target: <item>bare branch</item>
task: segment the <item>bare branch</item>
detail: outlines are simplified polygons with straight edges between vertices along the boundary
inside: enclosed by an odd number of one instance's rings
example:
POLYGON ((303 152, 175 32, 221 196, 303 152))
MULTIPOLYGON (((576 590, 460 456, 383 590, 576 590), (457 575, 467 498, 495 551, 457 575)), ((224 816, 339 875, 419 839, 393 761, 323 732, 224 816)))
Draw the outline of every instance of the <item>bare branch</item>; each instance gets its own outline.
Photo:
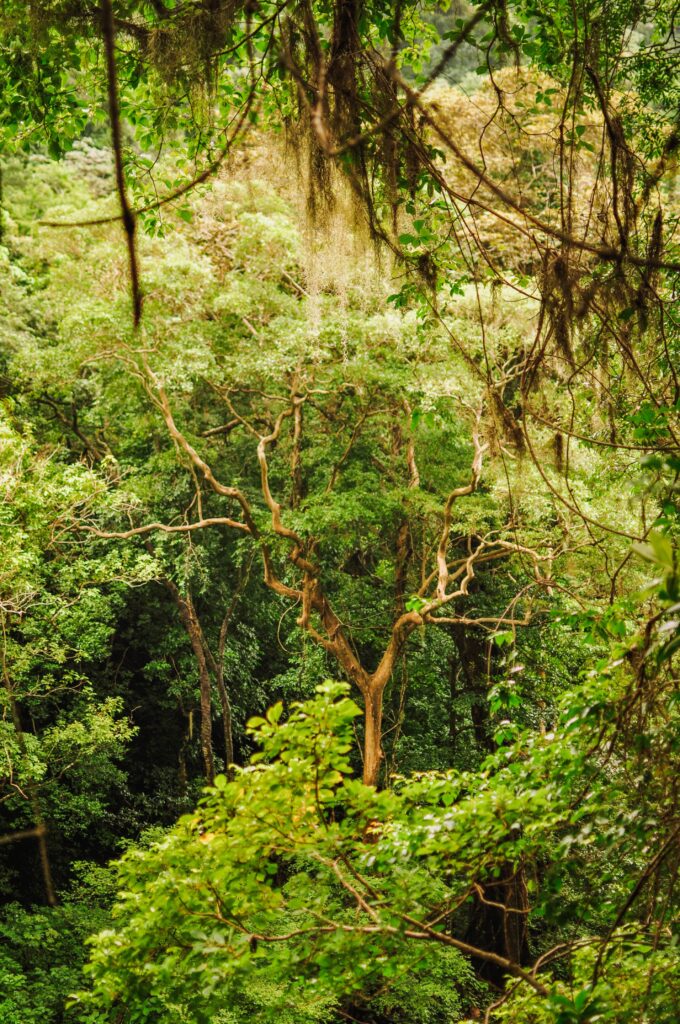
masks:
POLYGON ((248 533, 252 532, 246 524, 227 517, 212 517, 202 519, 191 523, 176 525, 174 526, 156 522, 137 527, 124 531, 105 531, 89 525, 84 525, 82 528, 98 537, 106 539, 127 539, 133 536, 142 535, 153 532, 174 533, 186 533, 212 526, 223 525, 248 533))

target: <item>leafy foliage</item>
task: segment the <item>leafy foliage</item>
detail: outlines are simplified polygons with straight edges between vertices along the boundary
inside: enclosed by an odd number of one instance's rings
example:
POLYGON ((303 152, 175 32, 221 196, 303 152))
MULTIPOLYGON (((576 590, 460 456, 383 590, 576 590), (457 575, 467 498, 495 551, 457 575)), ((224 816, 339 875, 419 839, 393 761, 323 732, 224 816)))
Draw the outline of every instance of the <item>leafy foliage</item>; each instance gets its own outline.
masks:
POLYGON ((535 1024, 674 1020, 677 1015, 678 523, 677 96, 676 8, 665 0, 608 4, 490 0, 484 3, 225 2, 218 0, 53 0, 45 4, 5 2, 0 13, 0 326, 0 628, 0 891, 0 1020, 210 1022, 264 1021, 453 1024, 468 1018, 535 1024))

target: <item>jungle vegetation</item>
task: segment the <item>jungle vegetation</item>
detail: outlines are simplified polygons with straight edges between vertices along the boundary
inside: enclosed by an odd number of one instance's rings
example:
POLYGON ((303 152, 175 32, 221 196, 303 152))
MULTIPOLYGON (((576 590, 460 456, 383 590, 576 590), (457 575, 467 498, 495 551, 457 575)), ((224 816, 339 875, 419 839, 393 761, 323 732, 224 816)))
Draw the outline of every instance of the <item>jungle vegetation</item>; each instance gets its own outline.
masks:
POLYGON ((454 1024, 467 1020, 516 1024, 675 1024, 680 1012, 678 918, 680 585, 678 491, 680 475, 680 30, 673 0, 233 0, 1 0, 0 10, 0 1024, 454 1024))

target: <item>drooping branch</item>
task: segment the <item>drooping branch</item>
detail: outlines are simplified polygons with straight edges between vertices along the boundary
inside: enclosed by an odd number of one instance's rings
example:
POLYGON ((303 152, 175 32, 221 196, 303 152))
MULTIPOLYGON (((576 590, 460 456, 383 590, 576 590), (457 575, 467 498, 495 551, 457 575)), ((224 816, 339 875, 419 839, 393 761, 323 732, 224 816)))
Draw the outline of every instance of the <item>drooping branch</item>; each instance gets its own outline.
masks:
MULTIPOLYGON (((404 100, 397 112, 391 109, 386 119, 379 119, 371 129, 357 137, 357 142, 364 134, 371 135, 401 119, 400 129, 404 138, 417 147, 419 156, 432 172, 432 167, 424 150, 422 136, 413 133, 410 117, 413 110, 418 109, 421 125, 431 130, 475 180, 489 192, 507 209, 522 218, 520 223, 507 217, 502 211, 488 205, 483 208, 515 230, 526 234, 530 228, 574 251, 587 253, 618 266, 624 257, 631 266, 641 269, 654 269, 680 272, 680 263, 660 259, 653 255, 639 256, 630 251, 581 238, 547 222, 529 211, 524 203, 491 177, 488 172, 466 153, 440 122, 435 111, 426 103, 422 90, 413 89, 393 63, 378 53, 372 53, 369 62, 374 71, 403 91, 404 100)), ((314 107, 315 117, 311 116, 313 108, 305 94, 304 85, 298 69, 289 60, 288 69, 296 80, 319 147, 327 157, 335 159, 356 141, 351 139, 344 145, 334 145, 327 121, 319 122, 318 108, 314 107)), ((466 204, 481 205, 474 196, 455 195, 466 204)), ((437 179, 451 195, 455 193, 439 173, 437 179)), ((353 185, 358 194, 364 198, 360 182, 354 180, 353 185)), ((352 165, 343 165, 343 170, 352 179, 352 165)), ((387 236, 378 231, 384 242, 394 245, 387 236)), ((531 241, 538 245, 538 239, 530 234, 531 241)), ((377 228, 369 211, 372 227, 377 228)))
POLYGON ((111 0, 102 0, 102 24, 106 57, 109 115, 111 126, 112 145, 114 157, 116 185, 121 209, 121 217, 127 241, 134 324, 135 328, 139 326, 142 310, 142 296, 135 236, 136 232, 136 219, 129 204, 125 179, 120 111, 119 107, 115 52, 115 28, 112 4, 111 0))

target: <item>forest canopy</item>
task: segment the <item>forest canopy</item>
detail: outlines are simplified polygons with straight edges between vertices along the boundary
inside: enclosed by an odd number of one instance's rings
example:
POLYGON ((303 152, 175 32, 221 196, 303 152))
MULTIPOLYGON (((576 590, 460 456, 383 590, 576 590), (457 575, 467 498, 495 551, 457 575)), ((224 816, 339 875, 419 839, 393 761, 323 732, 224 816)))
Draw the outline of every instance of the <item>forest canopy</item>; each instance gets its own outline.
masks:
POLYGON ((266 1024, 455 1024, 468 1020, 517 1024, 674 1024, 680 1011, 677 881, 680 860, 678 777, 680 362, 678 150, 680 146, 680 44, 672 2, 318 0, 4 0, 0 5, 0 667, 0 1024, 266 1024))

